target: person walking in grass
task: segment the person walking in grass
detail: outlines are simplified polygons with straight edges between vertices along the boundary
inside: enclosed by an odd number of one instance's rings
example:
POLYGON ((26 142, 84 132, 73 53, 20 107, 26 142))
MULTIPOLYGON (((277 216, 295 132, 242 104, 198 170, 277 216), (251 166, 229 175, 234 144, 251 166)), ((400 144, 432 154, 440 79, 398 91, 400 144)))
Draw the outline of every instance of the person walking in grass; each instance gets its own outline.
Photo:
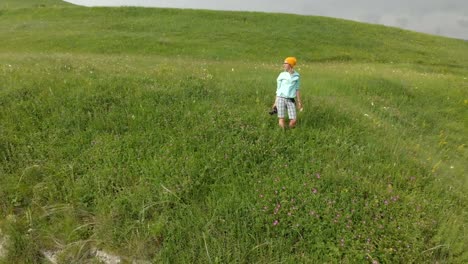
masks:
POLYGON ((272 108, 276 108, 280 127, 285 129, 285 115, 287 110, 289 121, 289 127, 293 129, 296 125, 297 119, 296 102, 301 112, 303 109, 299 90, 300 84, 300 75, 294 68, 297 62, 296 57, 287 57, 283 63, 283 67, 284 71, 280 73, 277 79, 277 86, 275 102, 272 108))

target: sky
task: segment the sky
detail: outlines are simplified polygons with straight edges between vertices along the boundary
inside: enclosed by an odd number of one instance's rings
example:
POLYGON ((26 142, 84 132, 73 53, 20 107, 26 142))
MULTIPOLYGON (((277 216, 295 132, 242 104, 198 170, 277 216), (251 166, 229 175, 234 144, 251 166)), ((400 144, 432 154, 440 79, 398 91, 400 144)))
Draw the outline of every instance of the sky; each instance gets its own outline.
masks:
POLYGON ((134 6, 202 9, 242 11, 252 11, 286 13, 305 15, 314 15, 341 18, 364 22, 397 27, 430 34, 468 40, 468 0, 291 0, 287 1, 273 0, 176 0, 65 0, 75 4, 87 6, 134 6))

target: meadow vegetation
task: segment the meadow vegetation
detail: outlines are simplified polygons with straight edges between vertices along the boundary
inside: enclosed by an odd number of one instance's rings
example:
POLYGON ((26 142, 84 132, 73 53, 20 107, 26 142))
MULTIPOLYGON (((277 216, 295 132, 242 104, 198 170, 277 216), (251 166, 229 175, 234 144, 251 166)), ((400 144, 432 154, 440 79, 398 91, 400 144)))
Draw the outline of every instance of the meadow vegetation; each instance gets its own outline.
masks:
POLYGON ((0 232, 6 241, 4 263, 40 263, 45 261, 44 251, 60 250, 59 261, 65 263, 98 262, 90 252, 92 248, 99 248, 120 256, 127 262, 144 260, 156 263, 466 263, 468 258, 466 225, 467 221, 468 45, 466 41, 433 36, 387 27, 321 17, 241 12, 224 12, 144 8, 85 8, 53 0, 27 1, 4 0, 0 5, 0 232), (285 56, 297 56, 304 106, 296 129, 279 130, 275 116, 268 115, 276 87, 275 80, 285 56))

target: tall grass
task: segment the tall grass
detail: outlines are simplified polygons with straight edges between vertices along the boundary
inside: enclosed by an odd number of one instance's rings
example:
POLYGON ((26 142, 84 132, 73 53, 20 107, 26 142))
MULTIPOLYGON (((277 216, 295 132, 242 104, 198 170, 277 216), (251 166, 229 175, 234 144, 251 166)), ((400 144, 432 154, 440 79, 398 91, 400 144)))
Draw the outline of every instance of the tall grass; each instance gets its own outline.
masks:
POLYGON ((35 22, 13 33, 3 25, 0 29, 3 43, 0 47, 0 187, 0 227, 8 237, 6 262, 36 263, 44 260, 43 250, 62 250, 59 258, 62 263, 92 261, 91 247, 97 247, 121 256, 125 261, 148 260, 153 262, 210 263, 251 262, 322 263, 463 263, 466 259, 466 114, 467 108, 466 44, 457 41, 380 27, 320 18, 250 13, 227 13, 167 10, 163 9, 50 7, 39 9, 4 8, 0 19, 18 26, 26 20, 41 21, 44 30, 34 34, 29 29, 35 22), (272 62, 281 60, 285 53, 305 54, 297 69, 301 74, 305 111, 299 114, 299 125, 295 130, 278 129, 276 118, 267 114, 275 92, 275 79, 282 66, 272 62), (305 36, 291 48, 270 44, 271 31, 281 25, 296 25, 305 32, 324 29, 308 24, 315 20, 335 26, 325 32, 320 40, 305 36), (388 38, 374 40, 396 48, 392 52, 378 44, 347 49, 351 59, 336 58, 329 62, 326 54, 338 54, 345 42, 358 43, 374 32, 391 34, 388 38), (356 28, 357 37, 340 35, 341 26, 356 28), (400 53, 406 46, 410 50, 440 50, 433 56, 411 51, 400 53), (145 25, 152 20, 170 22, 169 28, 155 28, 159 23, 145 25), (315 41, 327 42, 309 53, 305 48, 315 41), (398 41, 406 36, 423 41, 421 45, 398 41), (221 29, 207 36, 208 20, 221 29), (247 23, 251 20, 259 21, 243 30, 235 23, 247 23), (72 35, 60 30, 63 25, 74 26, 72 35), (154 47, 154 40, 165 35, 169 38, 154 47), (124 35, 130 33, 139 40, 129 41, 124 35), (232 38, 230 32, 240 32, 240 38, 232 38), (215 40, 225 33, 225 41, 215 40), (441 48, 455 46, 451 52, 441 48))

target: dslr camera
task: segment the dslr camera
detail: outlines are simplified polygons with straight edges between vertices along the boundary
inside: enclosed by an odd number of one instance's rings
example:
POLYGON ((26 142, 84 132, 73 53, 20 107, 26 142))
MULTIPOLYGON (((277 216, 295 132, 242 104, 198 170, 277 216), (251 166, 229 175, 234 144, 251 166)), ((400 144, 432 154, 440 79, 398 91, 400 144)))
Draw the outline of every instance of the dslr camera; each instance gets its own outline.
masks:
POLYGON ((269 113, 271 115, 277 114, 277 108, 275 105, 269 113))

